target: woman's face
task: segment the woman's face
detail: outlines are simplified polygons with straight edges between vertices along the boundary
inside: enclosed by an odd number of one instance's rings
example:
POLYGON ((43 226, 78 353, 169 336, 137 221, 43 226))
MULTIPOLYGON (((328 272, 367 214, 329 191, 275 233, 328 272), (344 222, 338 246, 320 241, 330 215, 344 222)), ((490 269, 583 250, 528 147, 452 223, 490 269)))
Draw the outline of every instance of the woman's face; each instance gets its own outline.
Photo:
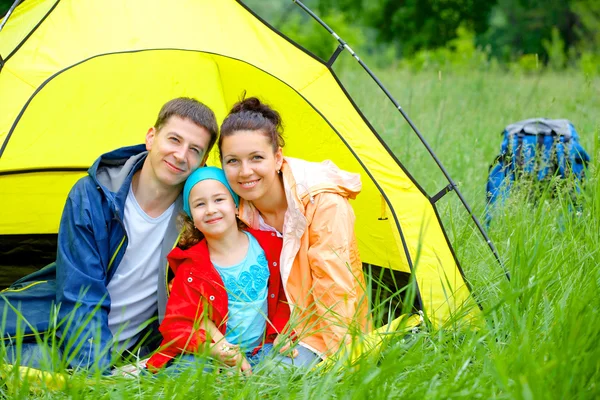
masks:
POLYGON ((251 131, 246 130, 235 132, 231 135, 224 138, 221 145, 222 165, 230 185, 239 196, 248 201, 259 201, 269 194, 274 185, 282 185, 277 173, 281 168, 283 157, 281 147, 274 153, 268 137, 261 131, 251 131))

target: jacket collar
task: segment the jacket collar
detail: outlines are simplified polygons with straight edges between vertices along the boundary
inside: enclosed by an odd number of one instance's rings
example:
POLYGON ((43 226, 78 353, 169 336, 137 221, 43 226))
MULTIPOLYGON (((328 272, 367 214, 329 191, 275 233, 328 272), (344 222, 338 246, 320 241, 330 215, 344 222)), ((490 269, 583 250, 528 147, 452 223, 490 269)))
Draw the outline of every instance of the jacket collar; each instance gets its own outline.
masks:
MULTIPOLYGON (((314 202, 315 195, 325 192, 334 193, 353 200, 361 190, 362 186, 359 174, 349 172, 341 170, 329 160, 317 163, 289 157, 285 157, 281 169, 288 210, 304 216, 307 204, 314 202)), ((259 212, 252 202, 240 199, 239 215, 241 220, 253 229, 259 229, 259 212)))
POLYGON ((142 144, 138 145, 125 147, 106 153, 99 157, 89 169, 88 173, 98 187, 103 192, 113 211, 121 218, 133 176, 142 167, 147 155, 145 145, 142 144))

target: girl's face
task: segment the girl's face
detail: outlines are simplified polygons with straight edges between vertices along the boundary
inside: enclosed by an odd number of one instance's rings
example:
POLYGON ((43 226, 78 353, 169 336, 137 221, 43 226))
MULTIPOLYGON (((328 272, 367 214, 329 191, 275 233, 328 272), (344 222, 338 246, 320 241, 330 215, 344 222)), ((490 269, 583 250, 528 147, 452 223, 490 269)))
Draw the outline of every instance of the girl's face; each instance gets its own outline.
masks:
POLYGON ((208 238, 214 238, 221 237, 232 230, 237 230, 236 207, 233 199, 229 191, 221 182, 212 179, 208 179, 200 182, 195 185, 190 192, 189 201, 191 214, 195 227, 208 238))
POLYGON ((253 131, 245 130, 236 132, 232 135, 225 137, 222 141, 221 149, 223 169, 232 188, 239 196, 248 201, 257 201, 269 195, 274 185, 281 185, 277 172, 281 169, 283 158, 281 147, 274 153, 269 138, 260 131, 253 131))

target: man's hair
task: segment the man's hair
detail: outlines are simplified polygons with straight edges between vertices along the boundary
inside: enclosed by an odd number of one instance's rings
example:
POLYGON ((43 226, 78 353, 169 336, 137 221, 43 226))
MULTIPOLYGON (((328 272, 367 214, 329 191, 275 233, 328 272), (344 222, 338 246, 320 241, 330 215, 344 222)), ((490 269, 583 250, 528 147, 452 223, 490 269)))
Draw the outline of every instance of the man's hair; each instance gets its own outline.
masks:
POLYGON ((163 105, 154 126, 156 130, 160 130, 173 115, 183 119, 187 119, 197 125, 206 129, 210 135, 210 139, 206 154, 211 150, 218 137, 218 126, 214 112, 207 106, 196 99, 184 97, 180 97, 171 100, 163 105))

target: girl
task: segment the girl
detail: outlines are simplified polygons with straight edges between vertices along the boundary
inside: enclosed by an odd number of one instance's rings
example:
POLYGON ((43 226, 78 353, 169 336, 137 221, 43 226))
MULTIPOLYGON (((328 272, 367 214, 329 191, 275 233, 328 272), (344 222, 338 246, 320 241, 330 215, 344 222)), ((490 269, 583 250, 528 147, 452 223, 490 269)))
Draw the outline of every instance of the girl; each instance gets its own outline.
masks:
MULTIPOLYGON (((165 317, 159 328, 163 336, 161 350, 150 358, 147 365, 151 371, 155 371, 169 363, 175 357, 183 353, 198 353, 207 345, 210 356, 228 365, 239 365, 244 372, 251 372, 250 361, 258 361, 254 356, 262 342, 271 343, 284 328, 289 321, 289 308, 282 288, 278 264, 282 241, 275 234, 251 229, 245 230, 240 229, 236 215, 239 198, 231 189, 222 170, 214 167, 203 167, 191 174, 184 185, 184 229, 178 245, 168 256, 168 261, 175 274, 165 317)), ((284 346, 281 351, 286 351, 290 346, 284 346)))
POLYGON ((365 284, 354 231, 355 216, 347 199, 354 199, 361 190, 360 175, 339 170, 332 162, 314 163, 283 156, 282 122, 278 113, 255 98, 248 98, 236 104, 223 122, 218 144, 223 168, 230 186, 240 197, 239 218, 251 228, 271 231, 283 238, 283 248, 280 258, 280 270, 287 297, 295 312, 294 326, 300 341, 300 355, 295 361, 308 365, 335 352, 350 339, 349 330, 366 332, 369 328, 367 318, 368 306, 365 294, 365 284))

